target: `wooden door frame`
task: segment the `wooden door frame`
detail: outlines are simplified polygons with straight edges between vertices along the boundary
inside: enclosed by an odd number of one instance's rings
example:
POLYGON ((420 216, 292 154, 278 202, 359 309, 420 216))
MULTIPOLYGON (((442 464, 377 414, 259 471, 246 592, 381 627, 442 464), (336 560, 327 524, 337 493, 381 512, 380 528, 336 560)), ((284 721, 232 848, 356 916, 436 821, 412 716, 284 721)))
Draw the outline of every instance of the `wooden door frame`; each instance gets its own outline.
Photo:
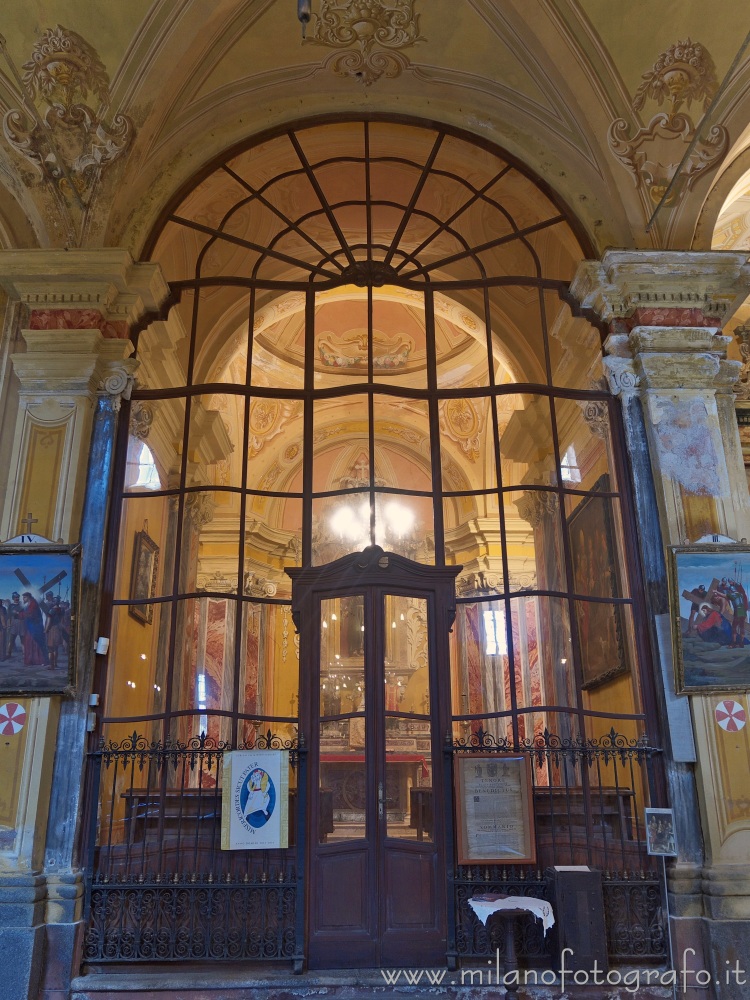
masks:
MULTIPOLYGON (((448 639, 456 614, 455 579, 463 567, 420 564, 374 545, 322 566, 286 569, 292 580, 292 615, 300 640, 300 734, 306 737, 310 749, 318 745, 311 729, 318 724, 317 690, 313 690, 313 680, 316 676, 315 664, 319 654, 320 628, 317 611, 320 600, 332 595, 372 593, 375 588, 382 594, 407 594, 432 595, 432 615, 428 617, 428 641, 430 645, 430 682, 433 766, 439 774, 443 766, 438 750, 442 738, 450 732, 451 718, 450 689, 450 657, 448 639)), ((444 828, 452 823, 451 806, 440 802, 444 807, 435 818, 435 842, 438 872, 453 860, 445 857, 446 843, 452 844, 452 837, 443 835, 437 824, 444 828)), ((313 838, 308 843, 305 865, 305 880, 310 890, 305 894, 305 953, 309 954, 311 926, 313 838)), ((308 769, 307 830, 314 830, 313 776, 319 772, 312 761, 308 769)), ((376 636, 368 636, 367 642, 372 656, 376 647, 376 636)), ((440 904, 446 915, 449 903, 447 892, 440 904)), ((380 926, 381 912, 378 902, 377 919, 380 926)))

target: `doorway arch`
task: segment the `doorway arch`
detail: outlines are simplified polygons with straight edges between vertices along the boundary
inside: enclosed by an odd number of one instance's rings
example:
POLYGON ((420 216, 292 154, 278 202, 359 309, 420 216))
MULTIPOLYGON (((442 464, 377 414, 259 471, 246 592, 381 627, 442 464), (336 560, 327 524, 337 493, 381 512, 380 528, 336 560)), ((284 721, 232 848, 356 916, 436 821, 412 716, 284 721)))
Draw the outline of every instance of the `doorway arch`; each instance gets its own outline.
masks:
MULTIPOLYGON (((372 118, 304 123, 262 137, 218 163, 175 201, 150 245, 176 296, 170 314, 138 335, 139 379, 119 446, 120 476, 109 550, 111 599, 104 612, 112 649, 101 682, 106 740, 118 747, 134 733, 156 747, 197 754, 256 743, 261 732, 294 747, 301 734, 313 751, 308 829, 321 829, 323 795, 335 764, 364 765, 370 805, 379 808, 379 784, 388 780, 385 744, 403 739, 402 757, 424 750, 419 772, 402 768, 401 799, 382 815, 404 841, 424 843, 414 811, 441 770, 437 740, 491 739, 495 748, 598 745, 612 729, 634 749, 653 726, 644 637, 637 628, 639 571, 623 541, 633 531, 616 409, 603 383, 601 334, 566 303, 567 284, 584 253, 574 222, 542 186, 499 151, 435 124, 372 118), (348 668, 323 665, 322 604, 294 634, 295 580, 324 579, 334 601, 362 598, 362 627, 377 633, 438 601, 436 580, 455 579, 456 621, 452 634, 415 630, 400 659, 375 643, 366 655, 347 646, 348 668), (380 551, 404 572, 390 591, 369 580, 359 590, 335 589, 329 576, 364 552, 380 551), (378 697, 360 710, 355 678, 371 687, 378 677, 378 697), (351 736, 360 718, 375 750, 369 759, 351 736), (323 679, 340 682, 335 702, 321 697, 323 679), (420 572, 430 581, 419 594, 403 581, 420 572), (386 598, 408 601, 392 618, 386 598)), ((231 884, 244 862, 221 855, 215 842, 220 774, 205 763, 166 778, 156 763, 143 792, 133 767, 122 767, 101 795, 111 823, 98 857, 131 870, 135 827, 144 863, 202 866, 231 884), (208 788, 215 804, 210 826, 187 820, 185 801, 202 802, 208 788), (148 822, 152 794, 174 811, 178 832, 148 822)), ((540 789, 567 789, 568 839, 540 831, 538 864, 609 864, 616 842, 619 870, 635 870, 643 855, 637 829, 650 794, 642 759, 631 770, 624 799, 611 760, 600 760, 595 781, 579 757, 562 767, 542 754, 533 776, 540 789), (617 812, 616 826, 596 833, 594 803, 617 812)), ((331 822, 357 840, 373 821, 334 793, 331 822)), ((431 848, 406 851, 443 863, 445 809, 432 808, 431 848)), ((305 860, 313 907, 315 872, 331 851, 317 843, 305 860)), ((385 924, 378 916, 363 961, 381 960, 385 924)), ((438 950, 446 941, 445 921, 435 932, 438 950)), ((387 848, 381 837, 365 865, 387 848)))

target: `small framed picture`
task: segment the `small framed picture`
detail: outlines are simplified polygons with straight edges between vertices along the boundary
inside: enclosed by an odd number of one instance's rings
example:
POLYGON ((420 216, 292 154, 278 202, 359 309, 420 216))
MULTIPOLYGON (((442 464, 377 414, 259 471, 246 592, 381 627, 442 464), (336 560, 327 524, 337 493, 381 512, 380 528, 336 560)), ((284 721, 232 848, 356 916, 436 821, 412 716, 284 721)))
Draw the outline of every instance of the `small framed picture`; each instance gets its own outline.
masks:
POLYGON ((520 755, 493 753, 457 753, 454 758, 458 859, 459 864, 510 862, 534 863, 535 859, 535 843, 531 773, 528 757, 520 755))
POLYGON ((645 814, 647 854, 668 857, 673 857, 677 855, 674 825, 674 815, 672 809, 658 808, 645 808, 645 814))
POLYGON ((0 545, 0 694, 50 695, 69 692, 74 684, 79 578, 80 547, 47 543, 15 544, 0 545))
POLYGON ((750 546, 731 544, 704 544, 669 547, 670 596, 676 685, 676 693, 699 693, 735 691, 750 688, 750 631, 749 627, 750 546))
POLYGON ((151 625, 153 621, 153 604, 144 603, 155 596, 156 591, 159 556, 159 547, 144 529, 135 533, 131 574, 130 601, 139 603, 131 603, 128 608, 129 615, 144 625, 151 625))

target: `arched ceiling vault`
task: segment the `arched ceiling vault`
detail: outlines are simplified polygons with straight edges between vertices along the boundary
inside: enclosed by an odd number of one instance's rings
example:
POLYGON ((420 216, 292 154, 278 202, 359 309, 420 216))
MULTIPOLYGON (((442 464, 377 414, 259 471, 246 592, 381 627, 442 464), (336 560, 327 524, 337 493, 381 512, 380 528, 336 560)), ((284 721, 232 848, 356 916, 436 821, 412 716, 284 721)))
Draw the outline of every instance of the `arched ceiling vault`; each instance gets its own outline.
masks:
MULTIPOLYGON (((353 68, 364 46, 323 44, 312 23, 309 41, 302 45, 293 0, 140 0, 108 9, 104 18, 97 0, 7 0, 2 18, 9 53, 18 68, 29 60, 38 31, 60 24, 81 34, 96 51, 110 79, 107 114, 121 113, 131 118, 135 135, 126 153, 100 173, 85 218, 74 208, 72 224, 60 224, 60 203, 17 151, 0 142, 0 181, 6 192, 0 207, 0 232, 14 245, 122 245, 138 257, 164 207, 191 179, 225 151, 270 128, 329 113, 405 115, 452 126, 498 145, 539 176, 578 217, 595 253, 607 246, 689 246, 712 179, 707 172, 674 207, 666 206, 650 234, 644 228, 655 201, 644 195, 643 184, 613 154, 609 132, 617 119, 631 136, 663 107, 651 101, 636 110, 634 100, 643 76, 669 46, 688 37, 701 43, 713 60, 717 82, 722 80, 747 29, 743 5, 721 0, 708 7, 702 0, 662 0, 657 11, 645 0, 615 6, 610 0, 470 0, 398 0, 418 18, 403 44, 376 47, 381 63, 366 62, 364 76, 382 66, 385 71, 365 87, 353 68)), ((739 67, 711 122, 727 127, 732 159, 747 125, 747 58, 739 67)), ((0 111, 23 106, 18 85, 5 64, 0 65, 0 111)), ((312 0, 315 14, 323 4, 348 8, 337 0, 312 0)), ((689 112, 699 120, 699 105, 689 112)))

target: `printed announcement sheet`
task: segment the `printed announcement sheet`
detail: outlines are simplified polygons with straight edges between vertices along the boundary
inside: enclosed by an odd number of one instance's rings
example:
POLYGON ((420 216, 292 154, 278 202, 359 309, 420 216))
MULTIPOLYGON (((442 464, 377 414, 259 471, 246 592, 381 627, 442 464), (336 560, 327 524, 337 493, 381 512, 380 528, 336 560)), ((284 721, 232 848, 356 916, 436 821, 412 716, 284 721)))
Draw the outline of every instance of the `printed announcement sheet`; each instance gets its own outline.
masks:
POLYGON ((460 797, 459 807, 463 837, 463 854, 466 861, 505 860, 529 860, 532 852, 529 801, 529 787, 525 759, 520 757, 475 757, 458 758, 460 797))

